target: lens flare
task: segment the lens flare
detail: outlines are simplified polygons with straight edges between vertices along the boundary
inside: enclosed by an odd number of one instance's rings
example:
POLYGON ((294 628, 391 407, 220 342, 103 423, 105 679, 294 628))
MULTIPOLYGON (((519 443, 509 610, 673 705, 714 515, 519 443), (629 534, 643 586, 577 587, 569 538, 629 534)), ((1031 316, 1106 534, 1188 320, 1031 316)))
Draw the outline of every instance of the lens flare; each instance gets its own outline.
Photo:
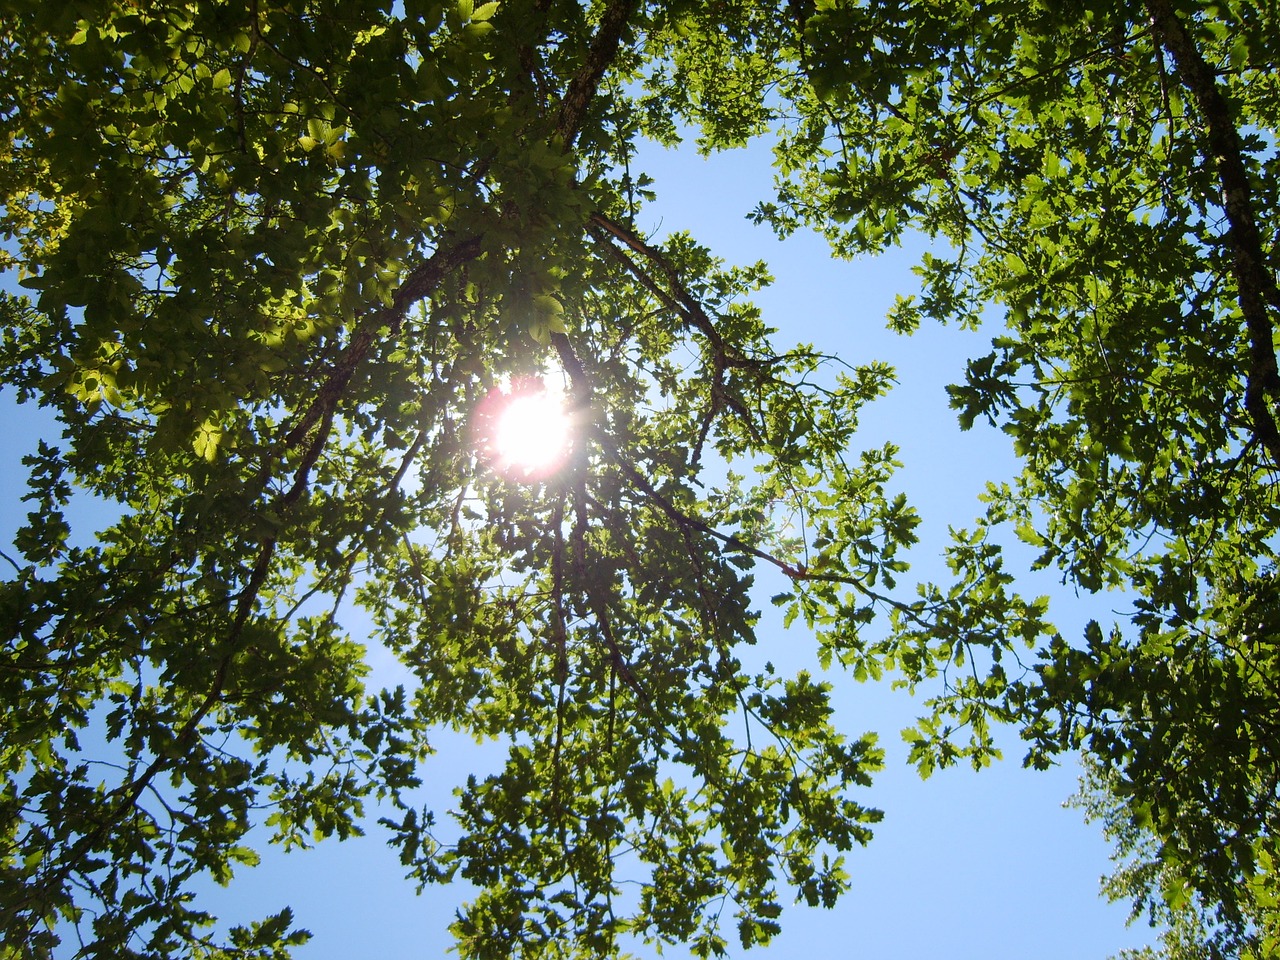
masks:
POLYGON ((495 440, 496 450, 501 459, 517 469, 527 473, 544 470, 562 457, 568 444, 569 424, 562 404, 555 398, 546 393, 513 397, 499 418, 495 440))
POLYGON ((572 420, 562 395, 548 390, 537 379, 517 382, 508 390, 492 390, 479 409, 480 440, 493 467, 508 477, 529 482, 545 479, 564 463, 572 443, 572 420))

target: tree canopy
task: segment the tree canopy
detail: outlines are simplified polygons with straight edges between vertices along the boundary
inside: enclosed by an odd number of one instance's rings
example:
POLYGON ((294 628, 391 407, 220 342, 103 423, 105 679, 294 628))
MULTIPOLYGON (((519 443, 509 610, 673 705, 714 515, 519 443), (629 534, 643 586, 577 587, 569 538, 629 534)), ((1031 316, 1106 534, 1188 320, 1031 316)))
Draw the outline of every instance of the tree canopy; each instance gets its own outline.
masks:
POLYGON ((452 927, 463 958, 613 956, 634 942, 685 943, 699 957, 770 940, 787 900, 832 906, 848 884, 843 857, 879 819, 860 793, 882 761, 874 740, 834 729, 827 681, 743 667, 742 649, 756 640, 753 571, 776 569, 790 586, 773 600, 811 633, 823 664, 925 690, 924 715, 908 736, 919 768, 993 758, 992 724, 1015 724, 1035 766, 1083 748, 1097 769, 1088 806, 1139 862, 1114 883, 1119 894, 1179 918, 1169 948, 1262 958, 1277 951, 1278 682, 1276 339, 1280 24, 1266 2, 783 2, 495 1, 0 2, 0 256, 28 295, 3 297, 0 383, 56 413, 64 434, 28 459, 30 509, 0 590, 6 720, 0 727, 0 928, 14 956, 279 957, 305 938, 286 913, 219 931, 190 890, 256 861, 251 829, 287 847, 356 831, 375 808, 413 882, 471 881, 480 891, 452 927), (1015 482, 990 487, 981 523, 953 532, 947 583, 914 585, 904 577, 918 516, 889 486, 896 450, 858 446, 858 410, 893 384, 887 365, 786 343, 749 301, 768 269, 727 266, 690 236, 645 237, 635 224, 653 185, 634 162, 638 142, 690 136, 706 151, 772 140, 779 179, 753 216, 782 233, 815 226, 841 257, 877 252, 914 230, 942 240, 887 320, 905 335, 926 321, 1005 326, 950 394, 963 427, 985 418, 1008 432, 1026 469, 1015 482), (1083 593, 1119 590, 1128 611, 1062 637, 1043 598, 1020 597, 1000 546, 1017 538, 1083 593), (453 823, 419 807, 413 793, 440 728, 500 740, 509 753, 501 772, 460 784, 453 823), (506 465, 494 431, 506 403, 559 390, 572 422, 560 464, 506 465), (367 648, 392 650, 412 678, 395 690, 370 687, 367 648), (105 530, 73 531, 65 516, 74 497, 95 498, 118 517, 105 530), (342 624, 354 603, 372 617, 372 634, 352 637, 342 624))

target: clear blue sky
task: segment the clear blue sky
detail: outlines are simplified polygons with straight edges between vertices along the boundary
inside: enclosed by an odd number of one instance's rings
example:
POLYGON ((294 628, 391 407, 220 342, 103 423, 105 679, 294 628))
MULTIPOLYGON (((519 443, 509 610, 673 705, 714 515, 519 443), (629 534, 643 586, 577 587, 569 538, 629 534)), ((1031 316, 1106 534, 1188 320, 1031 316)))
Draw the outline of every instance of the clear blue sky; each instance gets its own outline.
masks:
MULTIPOLYGON (((943 771, 923 783, 907 765, 898 730, 910 721, 915 707, 905 695, 833 672, 827 677, 838 690, 838 720, 851 735, 875 729, 888 752, 888 768, 857 799, 887 813, 870 847, 850 852, 847 864, 854 887, 831 912, 794 906, 782 915, 783 933, 770 948, 732 954, 791 959, 825 953, 882 960, 999 960, 1099 958, 1153 940, 1146 926, 1125 928, 1126 907, 1108 905, 1097 896, 1098 877, 1108 870, 1109 845, 1062 802, 1075 790, 1076 770, 1023 771, 1016 737, 1008 737, 1005 762, 977 775, 967 768, 943 771)), ((781 342, 810 341, 850 362, 883 359, 897 366, 900 386, 866 415, 858 443, 869 448, 890 439, 902 448, 900 484, 924 518, 923 541, 913 555, 913 576, 943 578, 939 559, 948 525, 965 526, 980 511, 976 498, 985 480, 1009 477, 1016 466, 1001 434, 979 428, 962 435, 947 405, 944 384, 960 379, 965 357, 983 349, 989 334, 927 328, 908 340, 885 332, 883 317, 895 294, 915 290, 911 268, 921 248, 898 251, 874 261, 833 262, 821 238, 800 235, 781 244, 742 217, 769 188, 768 153, 735 152, 704 161, 689 150, 669 152, 653 149, 637 165, 655 177, 660 199, 642 218, 641 226, 657 232, 686 229, 730 262, 769 261, 777 283, 759 299, 781 342)), ((431 888, 418 898, 373 823, 366 838, 285 857, 266 852, 263 867, 242 872, 227 891, 213 889, 207 906, 242 921, 288 905, 316 938, 297 954, 303 959, 445 957, 449 943, 445 929, 464 890, 431 888)), ((18 456, 51 430, 46 420, 12 403, 12 393, 0 389, 0 432, 10 452, 0 463, 0 535, 5 547, 25 511, 18 456)), ((441 752, 423 771, 438 813, 448 809, 450 786, 498 761, 498 750, 452 739, 440 740, 441 752)), ((783 632, 765 598, 773 592, 766 581, 760 588, 765 615, 758 648, 781 667, 809 664, 813 643, 800 626, 783 632)), ((1088 616, 1106 620, 1112 602, 1072 596, 1050 577, 1030 584, 1026 592, 1053 594, 1055 620, 1070 638, 1088 616)))

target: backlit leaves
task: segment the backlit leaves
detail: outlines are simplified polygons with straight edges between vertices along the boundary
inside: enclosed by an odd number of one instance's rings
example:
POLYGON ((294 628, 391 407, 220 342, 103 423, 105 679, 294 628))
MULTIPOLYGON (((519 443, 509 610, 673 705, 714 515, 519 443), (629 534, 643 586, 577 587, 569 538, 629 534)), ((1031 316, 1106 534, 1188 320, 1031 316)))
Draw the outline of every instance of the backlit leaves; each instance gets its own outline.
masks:
POLYGON ((2 381, 57 416, 65 436, 29 457, 31 511, 0 597, 9 719, 0 735, 5 886, 23 897, 3 914, 6 937, 36 957, 82 936, 89 954, 278 956, 304 939, 287 912, 209 941, 210 919, 185 897, 200 876, 226 883, 258 857, 245 840, 258 818, 286 848, 359 831, 375 805, 414 880, 470 879, 480 890, 452 927, 464 957, 613 956, 635 940, 685 944, 698 957, 771 940, 786 899, 831 906, 850 881, 842 858, 879 817, 851 797, 881 762, 875 743, 833 729, 826 682, 743 666, 760 637, 751 586, 760 567, 784 576, 782 616, 815 632, 819 662, 925 692, 928 711, 906 737, 921 773, 963 759, 979 767, 994 758, 993 723, 1020 723, 1036 766, 1083 745, 1135 830, 1153 838, 1158 869, 1120 880, 1140 899, 1161 892, 1174 916, 1208 903, 1233 944, 1262 957, 1274 937, 1273 469, 1276 188, 1276 24, 1263 6, 827 3, 494 3, 11 3, 0 18, 2 256, 32 300, 3 299, 2 381), (989 421, 1008 433, 1025 472, 987 491, 985 517, 953 535, 945 584, 905 584, 918 516, 892 489, 894 445, 859 449, 858 414, 895 376, 872 357, 835 358, 776 336, 747 298, 769 279, 765 266, 727 267, 689 237, 646 238, 634 226, 652 181, 630 167, 640 135, 675 143, 689 128, 706 151, 774 134, 778 188, 754 213, 783 234, 812 224, 845 256, 881 251, 915 228, 939 241, 888 318, 904 334, 928 320, 1007 325, 950 393, 963 427, 989 421), (485 395, 529 377, 561 377, 580 432, 565 468, 534 483, 499 477, 476 451, 475 409, 485 395), (1007 531, 1085 593, 1124 589, 1129 613, 1069 643, 1049 625, 1046 600, 1021 597, 1000 546, 1007 531), (433 731, 448 727, 506 751, 498 771, 460 783, 451 820, 420 807, 433 731), (77 496, 101 506, 92 530, 68 521, 77 496), (387 690, 369 668, 385 650, 398 660, 387 690))
MULTIPOLYGON (((688 942, 698 955, 719 954, 727 938, 767 943, 788 898, 831 905, 849 883, 842 858, 879 816, 850 797, 881 763, 871 739, 848 740, 831 726, 826 685, 745 671, 735 651, 758 638, 749 594, 755 562, 789 565, 798 547, 769 535, 770 513, 805 511, 860 532, 856 548, 829 550, 841 578, 876 580, 911 534, 907 508, 843 463, 859 407, 885 389, 889 375, 872 364, 820 388, 833 362, 810 348, 781 349, 745 297, 768 278, 762 266, 730 270, 688 238, 651 242, 620 215, 635 199, 615 165, 617 144, 640 133, 625 99, 605 107, 596 90, 627 81, 655 11, 617 3, 592 11, 511 1, 499 4, 305 5, 10 5, 3 19, 4 229, 32 302, 5 301, 4 380, 58 415, 66 439, 31 460, 33 512, 6 588, 5 698, 15 719, 2 733, 6 887, 25 893, 4 918, 6 937, 36 954, 81 938, 92 954, 278 956, 305 938, 285 913, 210 941, 212 920, 186 898, 199 876, 227 884, 260 857, 247 838, 256 825, 285 848, 358 833, 376 806, 414 879, 470 878, 482 888, 453 928, 464 956, 612 955, 633 941, 688 942), (515 483, 488 470, 474 446, 473 411, 490 389, 559 368, 580 429, 574 461, 543 483, 515 483), (499 742, 509 759, 498 773, 460 783, 455 816, 443 824, 419 807, 418 784, 441 726, 499 742), (73 484, 104 508, 96 530, 71 529, 61 513, 73 484), (402 689, 372 690, 366 643, 396 654, 402 689), (715 458, 747 463, 752 484, 716 487, 715 458), (373 624, 349 636, 355 602, 373 624)), ((728 48, 702 25, 698 77, 728 48)), ((760 111, 724 119, 726 137, 758 131, 760 111)))

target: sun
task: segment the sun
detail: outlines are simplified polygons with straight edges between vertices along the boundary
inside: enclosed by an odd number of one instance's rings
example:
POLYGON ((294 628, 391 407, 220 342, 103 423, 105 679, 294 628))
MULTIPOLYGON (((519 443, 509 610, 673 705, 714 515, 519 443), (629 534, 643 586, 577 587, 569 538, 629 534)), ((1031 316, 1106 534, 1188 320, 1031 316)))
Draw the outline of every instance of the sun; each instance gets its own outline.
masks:
POLYGON ((517 480, 534 481, 546 478, 564 463, 572 443, 572 419, 562 394, 547 389, 539 380, 527 380, 514 385, 508 390, 493 390, 482 405, 481 416, 482 441, 492 464, 498 471, 517 480))
POLYGON ((568 445, 569 435, 569 420, 561 399, 545 392, 513 396, 499 416, 495 437, 495 450, 501 459, 515 468, 528 473, 542 471, 562 457, 568 445))

